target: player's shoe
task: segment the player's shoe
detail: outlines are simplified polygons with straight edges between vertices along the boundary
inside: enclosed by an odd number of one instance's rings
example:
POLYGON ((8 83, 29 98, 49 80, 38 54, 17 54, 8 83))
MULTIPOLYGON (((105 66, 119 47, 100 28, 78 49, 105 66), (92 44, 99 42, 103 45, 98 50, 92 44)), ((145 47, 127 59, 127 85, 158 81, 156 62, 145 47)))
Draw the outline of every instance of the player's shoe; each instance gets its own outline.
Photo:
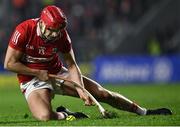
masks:
POLYGON ((81 112, 73 112, 62 106, 58 107, 57 107, 56 111, 59 112, 64 112, 68 114, 69 115, 73 115, 76 119, 89 118, 87 115, 81 112))
POLYGON ((151 109, 147 110, 147 111, 146 115, 172 115, 172 111, 170 109, 164 108, 160 108, 158 109, 151 109))

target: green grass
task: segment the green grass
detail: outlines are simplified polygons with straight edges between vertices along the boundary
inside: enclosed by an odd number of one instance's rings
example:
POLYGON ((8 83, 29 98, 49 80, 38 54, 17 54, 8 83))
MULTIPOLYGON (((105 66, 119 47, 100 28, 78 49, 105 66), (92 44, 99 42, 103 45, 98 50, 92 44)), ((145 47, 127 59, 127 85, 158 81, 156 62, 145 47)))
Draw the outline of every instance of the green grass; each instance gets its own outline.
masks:
POLYGON ((1 74, 0 79, 0 126, 9 126, 13 125, 20 126, 99 126, 97 125, 106 126, 131 126, 129 125, 138 126, 144 125, 152 126, 156 125, 157 126, 167 126, 171 125, 176 126, 180 125, 180 98, 179 94, 180 88, 180 84, 160 85, 126 85, 122 86, 112 85, 105 85, 106 88, 120 93, 132 100, 136 101, 139 104, 147 108, 155 108, 164 107, 171 108, 174 114, 171 116, 140 116, 130 113, 118 110, 113 108, 106 104, 102 104, 106 109, 112 111, 117 112, 118 116, 117 118, 109 119, 102 119, 98 111, 97 107, 88 107, 84 106, 82 101, 79 99, 70 97, 60 96, 56 96, 54 100, 52 101, 54 109, 58 106, 62 105, 74 111, 82 111, 90 116, 90 119, 77 120, 69 122, 70 121, 55 121, 41 122, 34 119, 31 115, 28 108, 25 100, 19 89, 18 84, 14 76, 2 76, 1 74))

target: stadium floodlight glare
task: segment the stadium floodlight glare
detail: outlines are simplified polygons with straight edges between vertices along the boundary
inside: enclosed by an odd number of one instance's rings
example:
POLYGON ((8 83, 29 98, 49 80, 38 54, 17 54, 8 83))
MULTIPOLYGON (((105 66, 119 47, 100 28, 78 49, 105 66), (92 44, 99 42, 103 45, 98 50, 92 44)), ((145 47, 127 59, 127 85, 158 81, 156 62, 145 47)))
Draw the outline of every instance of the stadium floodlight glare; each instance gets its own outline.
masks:
MULTIPOLYGON (((90 92, 88 91, 83 87, 77 83, 74 82, 65 78, 61 77, 57 75, 51 74, 47 75, 52 78, 54 78, 62 80, 69 82, 75 86, 73 87, 77 87, 81 89, 90 97, 93 102, 97 105, 100 112, 104 118, 108 118, 111 117, 110 113, 105 110, 102 106, 91 94, 92 93, 88 93, 90 92)), ((65 83, 64 85, 66 85, 65 83)))

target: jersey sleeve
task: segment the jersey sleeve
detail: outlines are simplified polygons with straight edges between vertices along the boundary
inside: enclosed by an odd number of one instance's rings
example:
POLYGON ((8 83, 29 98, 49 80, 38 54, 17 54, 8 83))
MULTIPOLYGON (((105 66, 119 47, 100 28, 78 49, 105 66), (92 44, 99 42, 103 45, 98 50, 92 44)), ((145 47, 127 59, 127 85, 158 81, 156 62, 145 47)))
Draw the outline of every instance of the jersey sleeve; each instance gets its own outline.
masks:
POLYGON ((63 40, 63 42, 58 43, 62 45, 59 45, 59 48, 60 52, 65 53, 71 52, 70 51, 72 47, 71 42, 71 40, 67 31, 65 30, 62 32, 63 36, 62 42, 63 40))
POLYGON ((26 43, 25 45, 26 39, 25 41, 26 38, 25 37, 26 31, 25 33, 25 28, 23 28, 22 24, 21 24, 17 26, 12 35, 9 42, 9 46, 12 48, 23 52, 25 49, 26 43))

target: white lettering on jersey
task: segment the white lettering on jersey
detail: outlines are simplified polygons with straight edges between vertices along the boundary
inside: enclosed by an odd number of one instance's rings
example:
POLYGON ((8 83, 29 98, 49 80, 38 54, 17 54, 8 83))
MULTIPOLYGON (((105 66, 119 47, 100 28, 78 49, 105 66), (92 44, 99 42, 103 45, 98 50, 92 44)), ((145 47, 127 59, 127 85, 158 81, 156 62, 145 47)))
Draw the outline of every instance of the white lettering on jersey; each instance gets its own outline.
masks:
POLYGON ((34 46, 32 45, 27 44, 26 47, 27 49, 34 50, 34 46))
POLYGON ((40 57, 35 57, 25 54, 24 54, 21 60, 24 62, 32 63, 36 63, 49 62, 55 57, 51 56, 53 57, 44 58, 40 57))
POLYGON ((16 45, 21 34, 20 32, 16 30, 13 35, 12 40, 12 42, 16 45))

